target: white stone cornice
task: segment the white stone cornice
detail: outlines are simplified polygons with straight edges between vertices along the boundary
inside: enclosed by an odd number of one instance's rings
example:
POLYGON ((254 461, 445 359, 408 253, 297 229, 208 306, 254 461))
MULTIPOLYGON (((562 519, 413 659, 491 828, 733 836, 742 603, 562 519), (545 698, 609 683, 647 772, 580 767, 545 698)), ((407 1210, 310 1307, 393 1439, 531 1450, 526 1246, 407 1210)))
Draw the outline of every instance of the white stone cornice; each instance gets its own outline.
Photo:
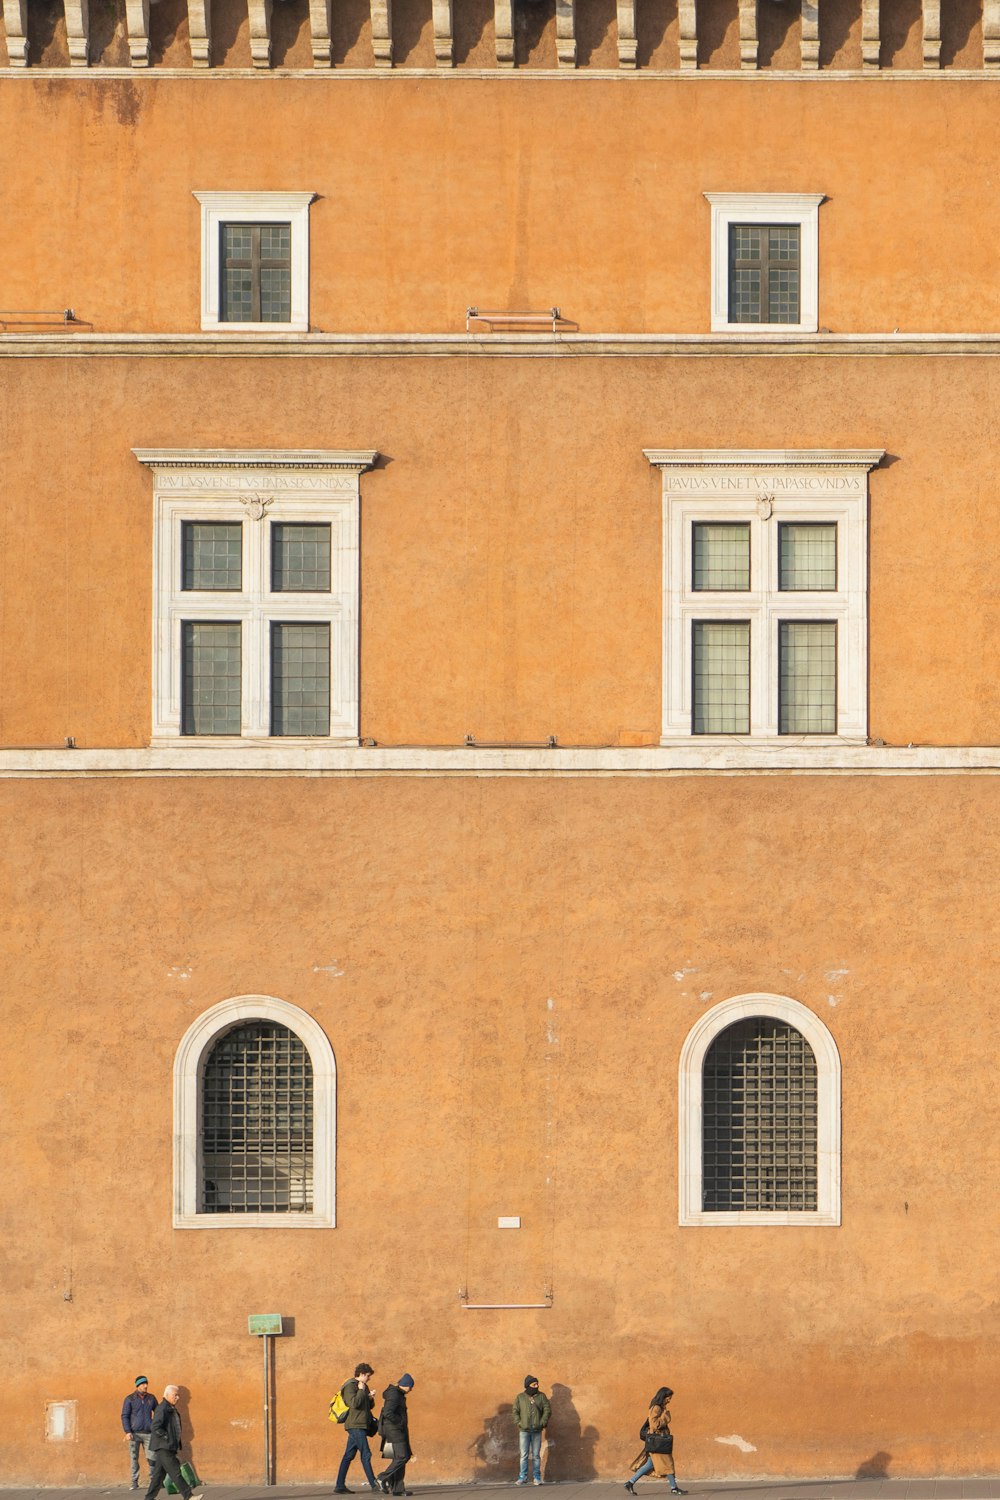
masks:
POLYGON ((742 334, 730 331, 710 334, 639 334, 627 333, 480 335, 462 333, 340 334, 302 333, 231 333, 213 330, 202 333, 58 333, 0 334, 0 360, 23 358, 317 359, 328 358, 598 358, 831 358, 835 359, 941 357, 1000 357, 1000 333, 742 334))
POLYGON ((0 779, 66 777, 293 776, 473 776, 592 777, 736 775, 808 776, 823 775, 871 776, 1000 775, 1000 746, 901 747, 789 738, 754 742, 719 740, 630 748, 614 747, 531 749, 475 747, 361 747, 356 744, 235 742, 222 746, 179 742, 134 749, 0 749, 0 779))
POLYGON ((139 462, 156 471, 175 471, 180 469, 261 470, 343 470, 360 473, 371 467, 378 456, 377 450, 238 450, 216 449, 156 449, 134 448, 132 452, 139 462))
POLYGON ((644 455, 653 466, 661 468, 756 468, 765 469, 798 467, 843 469, 862 468, 867 472, 878 464, 884 456, 884 450, 775 450, 643 449, 644 455))

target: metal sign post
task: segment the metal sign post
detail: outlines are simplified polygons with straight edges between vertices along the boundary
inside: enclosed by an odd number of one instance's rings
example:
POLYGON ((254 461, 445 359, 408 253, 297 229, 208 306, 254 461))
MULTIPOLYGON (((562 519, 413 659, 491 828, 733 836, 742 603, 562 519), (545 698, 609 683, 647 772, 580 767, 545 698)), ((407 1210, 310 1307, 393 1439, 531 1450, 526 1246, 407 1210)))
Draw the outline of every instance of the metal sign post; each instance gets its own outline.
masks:
POLYGON ((275 1484, 271 1436, 272 1410, 272 1383, 271 1379, 272 1347, 271 1340, 276 1336, 281 1336, 283 1329, 281 1314, 259 1314, 248 1316, 248 1331, 250 1335, 260 1337, 262 1341, 264 1361, 263 1399, 264 1403, 264 1484, 269 1487, 275 1484))

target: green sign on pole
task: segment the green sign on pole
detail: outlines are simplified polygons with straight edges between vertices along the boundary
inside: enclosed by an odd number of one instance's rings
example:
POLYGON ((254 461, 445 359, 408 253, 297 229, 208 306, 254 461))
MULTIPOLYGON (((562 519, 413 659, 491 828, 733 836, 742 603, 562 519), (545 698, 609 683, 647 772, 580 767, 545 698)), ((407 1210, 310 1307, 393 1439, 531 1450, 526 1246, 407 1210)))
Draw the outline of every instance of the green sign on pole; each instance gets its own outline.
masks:
POLYGON ((248 1331, 250 1335, 262 1335, 273 1336, 282 1334, 282 1316, 278 1314, 258 1314, 248 1316, 248 1331))

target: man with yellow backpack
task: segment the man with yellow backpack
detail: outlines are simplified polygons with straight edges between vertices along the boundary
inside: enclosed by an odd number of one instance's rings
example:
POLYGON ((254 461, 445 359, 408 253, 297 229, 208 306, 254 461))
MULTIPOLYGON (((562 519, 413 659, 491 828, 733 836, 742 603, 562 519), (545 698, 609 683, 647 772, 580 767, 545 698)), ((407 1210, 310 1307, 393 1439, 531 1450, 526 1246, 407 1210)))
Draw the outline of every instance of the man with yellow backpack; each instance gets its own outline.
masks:
POLYGON ((353 1379, 348 1380, 331 1403, 330 1418, 347 1428, 347 1442, 338 1472, 334 1492, 341 1495, 354 1493, 345 1486, 348 1470, 356 1455, 360 1455, 363 1468, 371 1491, 378 1489, 373 1471, 369 1439, 377 1430, 373 1412, 375 1397, 369 1389, 369 1382, 374 1370, 367 1362, 357 1364, 353 1379))

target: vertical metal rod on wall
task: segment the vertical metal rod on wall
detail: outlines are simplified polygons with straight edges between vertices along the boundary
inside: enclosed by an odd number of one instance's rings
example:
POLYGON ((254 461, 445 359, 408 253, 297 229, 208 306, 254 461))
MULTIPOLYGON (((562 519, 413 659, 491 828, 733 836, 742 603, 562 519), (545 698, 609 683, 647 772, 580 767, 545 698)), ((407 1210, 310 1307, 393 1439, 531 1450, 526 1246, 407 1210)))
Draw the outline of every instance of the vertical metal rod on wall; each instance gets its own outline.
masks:
POLYGON ((273 1485, 271 1446, 271 1383, 270 1372, 271 1366, 270 1353, 271 1335, 263 1334, 262 1341, 264 1360, 264 1449, 265 1459, 264 1482, 265 1486, 273 1485))

